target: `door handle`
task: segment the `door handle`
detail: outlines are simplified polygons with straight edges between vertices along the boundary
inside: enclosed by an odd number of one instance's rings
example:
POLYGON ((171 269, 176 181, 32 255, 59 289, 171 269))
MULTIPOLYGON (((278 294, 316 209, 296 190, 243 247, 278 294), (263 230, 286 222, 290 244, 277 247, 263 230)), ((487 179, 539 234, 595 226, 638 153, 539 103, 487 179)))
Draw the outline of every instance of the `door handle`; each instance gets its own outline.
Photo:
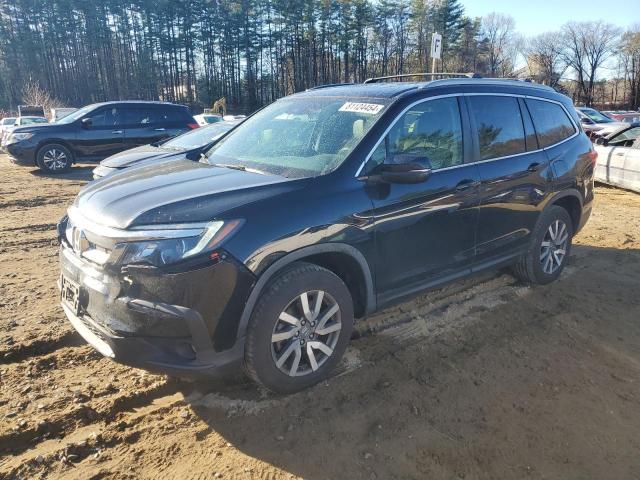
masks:
POLYGON ((624 156, 625 154, 625 152, 616 152, 615 155, 620 156, 624 156))
POLYGON ((164 131, 167 129, 163 128, 155 128, 154 131, 164 131))
POLYGON ((478 186, 480 182, 472 179, 465 179, 463 180, 462 180, 457 184, 455 188, 457 191, 461 191, 478 186))
POLYGON ((535 172, 539 170, 541 168, 542 164, 538 162, 533 162, 528 166, 527 171, 531 172, 535 172))
POLYGON ((119 134, 123 133, 123 130, 113 130, 112 133, 115 134, 119 134))

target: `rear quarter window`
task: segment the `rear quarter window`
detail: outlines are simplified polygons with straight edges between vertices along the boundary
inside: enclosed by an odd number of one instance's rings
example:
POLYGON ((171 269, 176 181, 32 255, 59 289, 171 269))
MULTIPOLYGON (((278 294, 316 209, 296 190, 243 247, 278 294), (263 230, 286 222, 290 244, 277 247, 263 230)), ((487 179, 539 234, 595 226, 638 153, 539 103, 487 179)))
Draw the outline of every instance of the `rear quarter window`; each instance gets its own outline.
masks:
POLYGON ((540 146, 544 148, 558 143, 570 137, 576 133, 576 129, 574 125, 563 108, 558 104, 542 100, 526 99, 526 103, 532 118, 537 133, 540 146))
POLYGON ((170 125, 180 127, 185 127, 187 124, 196 123, 192 116, 189 112, 187 108, 181 107, 163 107, 158 109, 157 114, 157 119, 156 123, 169 126, 170 125))

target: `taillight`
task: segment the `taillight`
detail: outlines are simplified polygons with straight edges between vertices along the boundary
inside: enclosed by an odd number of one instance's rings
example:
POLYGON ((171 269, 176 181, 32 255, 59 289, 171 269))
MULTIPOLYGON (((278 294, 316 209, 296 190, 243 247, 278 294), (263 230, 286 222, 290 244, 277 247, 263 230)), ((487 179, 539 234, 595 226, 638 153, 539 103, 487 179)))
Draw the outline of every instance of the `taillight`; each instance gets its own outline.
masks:
POLYGON ((593 165, 595 167, 598 156, 598 152, 594 149, 592 149, 588 154, 589 157, 592 163, 592 167, 593 165))
POLYGON ((193 129, 199 128, 199 125, 196 123, 188 123, 187 126, 188 128, 193 129))

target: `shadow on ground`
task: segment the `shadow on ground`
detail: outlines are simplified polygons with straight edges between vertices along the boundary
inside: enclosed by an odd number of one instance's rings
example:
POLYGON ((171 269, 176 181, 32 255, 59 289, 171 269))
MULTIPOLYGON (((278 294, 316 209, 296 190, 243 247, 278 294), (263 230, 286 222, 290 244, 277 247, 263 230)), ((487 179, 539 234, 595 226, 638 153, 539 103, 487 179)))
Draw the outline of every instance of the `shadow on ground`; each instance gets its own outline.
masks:
POLYGON ((412 318, 401 327, 393 328, 353 341, 349 353, 358 359, 355 367, 307 391, 287 397, 273 396, 241 383, 208 394, 186 393, 195 412, 214 430, 246 454, 307 479, 346 478, 626 478, 639 475, 640 384, 640 337, 638 283, 640 279, 640 251, 577 246, 562 278, 554 284, 529 288, 516 282, 493 292, 466 297, 440 311, 443 327, 430 329, 429 294, 396 309, 412 318), (450 317, 456 328, 445 328, 450 317), (483 305, 482 299, 498 298, 483 305), (463 316, 453 314, 460 308, 463 316))
POLYGON ((86 164, 74 165, 68 172, 59 174, 52 174, 46 173, 38 169, 35 169, 30 172, 34 177, 42 177, 57 180, 89 181, 93 180, 92 171, 97 166, 97 162, 93 164, 86 164))

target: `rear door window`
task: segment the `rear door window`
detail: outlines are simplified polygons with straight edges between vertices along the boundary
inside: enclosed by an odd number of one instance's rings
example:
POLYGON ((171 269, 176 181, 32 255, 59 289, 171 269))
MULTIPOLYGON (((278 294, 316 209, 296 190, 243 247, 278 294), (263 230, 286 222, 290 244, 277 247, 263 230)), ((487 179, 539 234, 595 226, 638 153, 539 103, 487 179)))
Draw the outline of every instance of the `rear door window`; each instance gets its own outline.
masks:
POLYGON ((563 108, 558 104, 542 100, 526 99, 526 103, 532 118, 537 133, 540 146, 544 148, 560 142, 570 137, 576 133, 576 129, 574 125, 563 108))
POLYGON ((150 126, 153 122, 153 116, 154 110, 149 108, 143 108, 137 107, 135 108, 127 108, 124 112, 124 123, 127 127, 132 128, 142 128, 150 126))
POLYGON ((468 97, 472 116, 475 120, 478 136, 481 160, 485 160, 518 154, 526 152, 526 145, 522 114, 516 97, 483 95, 468 97))

